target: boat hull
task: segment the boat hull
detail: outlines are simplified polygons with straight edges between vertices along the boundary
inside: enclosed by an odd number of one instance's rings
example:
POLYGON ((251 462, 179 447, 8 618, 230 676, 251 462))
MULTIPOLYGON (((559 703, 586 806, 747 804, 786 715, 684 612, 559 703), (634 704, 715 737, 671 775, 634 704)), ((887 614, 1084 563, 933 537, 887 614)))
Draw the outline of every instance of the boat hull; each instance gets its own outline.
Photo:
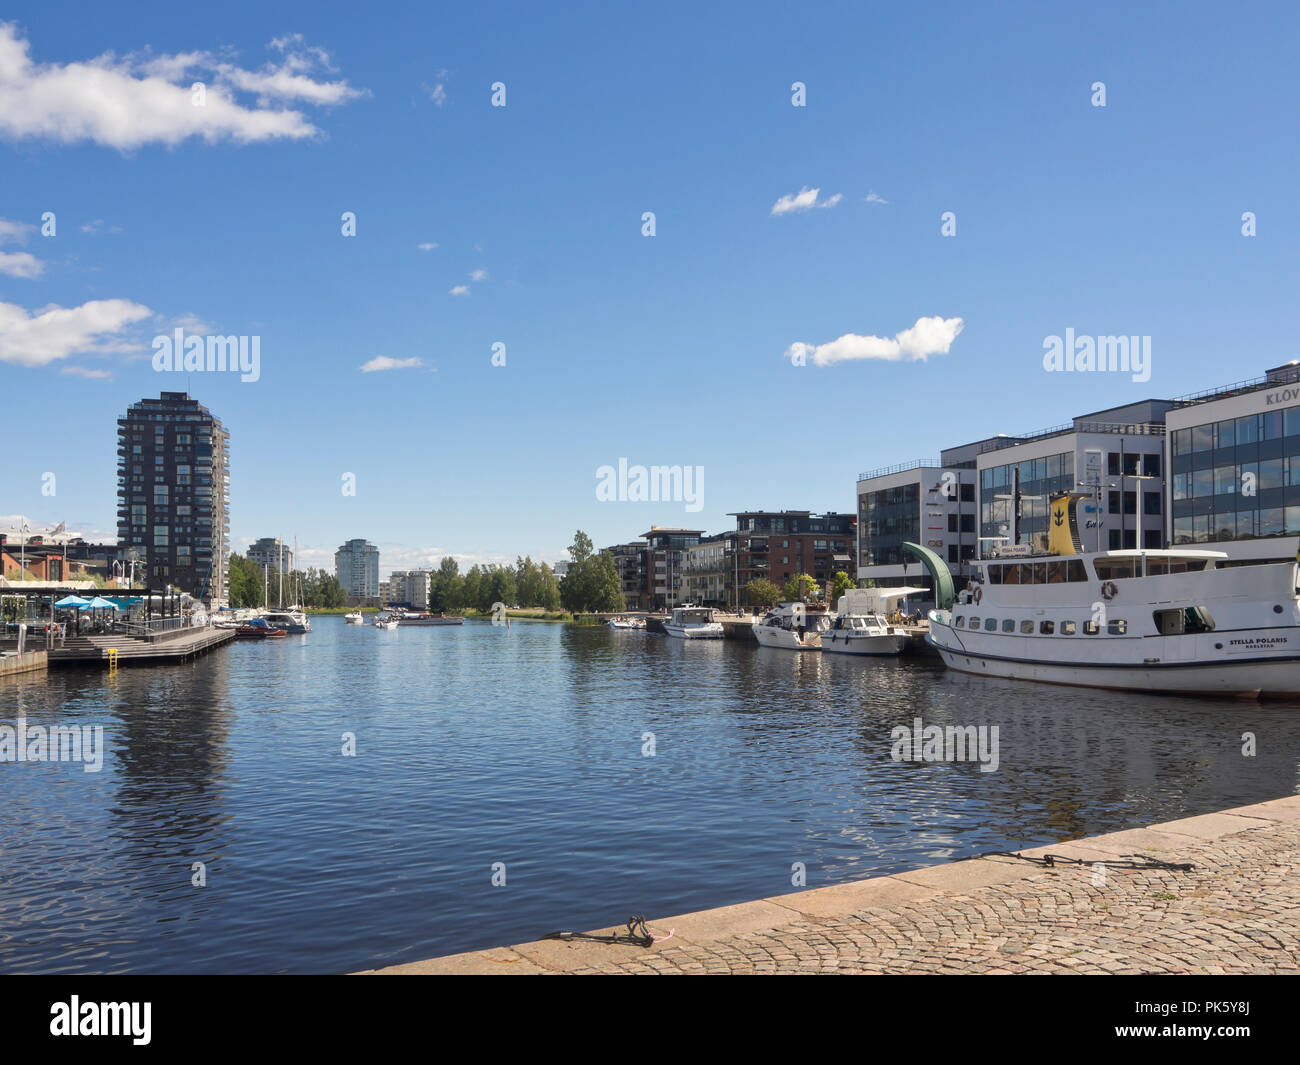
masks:
POLYGON ((665 631, 668 636, 681 639, 720 639, 724 638, 723 626, 715 621, 704 625, 692 626, 674 625, 670 623, 665 624, 665 631))
POLYGON ((900 656, 903 652, 908 639, 905 635, 877 635, 862 633, 831 631, 822 636, 821 649, 824 653, 866 656, 900 656))
POLYGON ((809 631, 802 636, 791 630, 771 625, 753 624, 752 630, 758 643, 762 646, 794 651, 816 651, 822 649, 821 636, 815 632, 809 631))

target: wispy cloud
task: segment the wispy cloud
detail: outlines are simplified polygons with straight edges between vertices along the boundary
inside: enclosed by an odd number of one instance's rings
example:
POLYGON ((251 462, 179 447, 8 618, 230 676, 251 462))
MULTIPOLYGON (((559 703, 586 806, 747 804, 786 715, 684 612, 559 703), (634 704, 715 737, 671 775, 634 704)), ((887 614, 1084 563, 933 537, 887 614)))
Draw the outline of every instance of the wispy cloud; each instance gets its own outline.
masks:
POLYGON ((153 312, 145 306, 121 299, 91 301, 77 307, 65 308, 52 304, 32 314, 16 304, 0 303, 0 362, 29 367, 44 366, 76 354, 122 350, 123 331, 129 326, 151 316, 153 312))
POLYGON ((34 279, 40 276, 44 270, 44 264, 28 252, 6 252, 0 251, 0 274, 22 279, 34 279))
POLYGON ((870 191, 863 201, 872 204, 885 205, 889 202, 877 194, 873 191, 870 191))
POLYGON ((897 334, 892 338, 846 334, 829 343, 818 345, 796 342, 786 350, 785 356, 796 362, 810 361, 817 366, 833 365, 838 362, 871 359, 891 361, 923 361, 932 355, 946 354, 964 326, 963 319, 934 317, 919 318, 914 326, 897 334))
POLYGON ((80 231, 84 234, 90 235, 119 234, 123 231, 121 227, 116 225, 108 225, 101 219, 96 219, 80 225, 80 231))
POLYGON ((836 206, 844 196, 840 193, 834 194, 819 202, 820 188, 802 187, 799 193, 782 195, 771 208, 770 215, 777 216, 806 211, 815 208, 830 208, 836 206))
POLYGON ((488 273, 486 269, 479 268, 472 271, 469 275, 470 279, 475 282, 480 282, 486 280, 488 276, 488 273))
POLYGON ((423 364, 419 357, 413 357, 402 359, 397 359, 385 356, 378 356, 361 365, 360 371, 364 373, 419 367, 423 364))
POLYGON ((436 249, 439 245, 435 242, 424 242, 417 245, 418 249, 422 251, 431 251, 436 249))
POLYGON ((458 285, 453 287, 449 290, 449 294, 455 296, 462 296, 470 294, 470 287, 466 285, 458 285))
POLYGON ((36 229, 35 225, 0 218, 0 244, 11 243, 26 244, 28 238, 36 229))
POLYGON ((435 82, 431 85, 427 83, 422 83, 422 88, 437 108, 442 108, 447 100, 446 83, 449 71, 442 69, 437 72, 435 82))
POLYGON ((0 136, 10 140, 43 139, 64 144, 90 142, 127 152, 147 144, 174 145, 195 136, 209 143, 228 141, 240 144, 313 137, 321 133, 303 113, 287 105, 299 103, 314 106, 342 104, 367 94, 342 80, 321 80, 318 73, 330 70, 328 53, 306 45, 299 34, 278 38, 270 44, 280 57, 253 71, 206 51, 154 55, 149 51, 121 56, 109 53, 88 60, 63 63, 38 63, 30 57, 30 44, 13 24, 0 23, 0 136), (196 80, 206 86, 201 105, 190 87, 196 80), (254 97, 252 101, 239 101, 239 93, 254 97))
POLYGON ((110 371, 101 369, 93 369, 77 366, 66 366, 59 371, 63 375, 79 376, 90 379, 106 379, 111 380, 113 375, 110 371))

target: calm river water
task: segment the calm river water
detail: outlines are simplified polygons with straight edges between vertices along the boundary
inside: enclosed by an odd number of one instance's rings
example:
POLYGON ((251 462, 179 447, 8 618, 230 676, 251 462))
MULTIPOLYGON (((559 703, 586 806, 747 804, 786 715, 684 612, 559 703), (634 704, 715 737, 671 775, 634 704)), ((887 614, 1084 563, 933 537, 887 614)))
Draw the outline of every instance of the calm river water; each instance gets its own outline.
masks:
POLYGON ((0 762, 0 972, 343 972, 531 939, 554 930, 620 924, 634 911, 657 917, 793 891, 792 865, 803 862, 809 888, 943 862, 995 849, 1036 845, 1279 797, 1297 791, 1300 706, 1115 694, 949 675, 937 660, 872 661, 542 623, 380 630, 318 617, 310 634, 267 643, 236 643, 181 667, 54 671, 46 677, 8 679, 0 689, 0 725, 103 725, 107 755, 99 773, 73 763, 0 762), (1000 766, 893 761, 890 730, 919 716, 925 724, 998 726, 1000 766), (1242 756, 1243 732, 1255 733, 1256 755, 1242 756), (194 886, 194 862, 205 863, 206 885, 194 886), (493 865, 504 862, 504 885, 493 886, 493 865), (355 735, 355 755, 343 755, 346 732, 355 735))

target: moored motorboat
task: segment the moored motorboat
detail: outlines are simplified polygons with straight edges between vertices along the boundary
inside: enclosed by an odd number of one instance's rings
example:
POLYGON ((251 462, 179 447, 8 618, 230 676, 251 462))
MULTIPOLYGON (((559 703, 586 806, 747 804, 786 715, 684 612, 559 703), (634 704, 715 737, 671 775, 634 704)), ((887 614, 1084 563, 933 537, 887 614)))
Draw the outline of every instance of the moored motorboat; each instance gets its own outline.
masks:
POLYGON ((798 651, 811 651, 821 649, 822 635, 830 625, 829 620, 824 612, 810 613, 802 602, 783 602, 770 609, 762 618, 754 622, 751 627, 757 642, 763 646, 798 651))
POLYGON ((622 630, 645 630, 645 624, 644 619, 621 616, 610 618, 607 624, 611 629, 622 630))
POLYGON ((385 615, 375 617, 374 626, 383 629, 396 629, 399 623, 396 617, 385 615))
POLYGON ((282 611, 268 611, 263 616, 272 628, 282 629, 288 634, 302 634, 310 631, 310 622, 305 614, 298 610, 290 609, 282 611))
POLYGON ((908 635, 902 627, 889 623, 888 616, 891 604, 910 595, 924 594, 925 589, 917 587, 875 589, 849 589, 838 600, 836 615, 829 628, 822 636, 821 649, 827 653, 879 656, 900 655, 906 646, 908 635))
POLYGON ((236 637, 240 639, 252 639, 281 638, 287 635, 284 629, 274 627, 264 618, 258 617, 250 620, 236 629, 236 637))
POLYGON ((665 632, 669 637, 688 639, 719 639, 724 637, 723 625, 715 619, 714 611, 710 608, 683 605, 675 608, 670 618, 664 625, 665 632))

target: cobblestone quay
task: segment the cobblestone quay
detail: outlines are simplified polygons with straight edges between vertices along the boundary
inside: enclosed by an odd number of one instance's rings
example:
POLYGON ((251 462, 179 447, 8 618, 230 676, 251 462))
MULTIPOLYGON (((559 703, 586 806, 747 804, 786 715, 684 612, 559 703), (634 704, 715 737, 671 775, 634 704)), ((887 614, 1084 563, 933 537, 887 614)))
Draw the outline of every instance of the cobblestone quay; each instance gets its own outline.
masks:
POLYGON ((820 973, 1162 973, 1209 974, 1300 973, 1300 795, 1263 803, 1024 851, 1025 856, 1057 855, 1084 860, 1088 864, 1044 866, 1007 857, 984 857, 648 922, 653 933, 674 936, 651 947, 545 940, 373 970, 381 974, 820 973), (1194 863, 1194 870, 1095 868, 1094 864, 1122 861, 1126 855, 1142 855, 1172 863, 1194 863))

